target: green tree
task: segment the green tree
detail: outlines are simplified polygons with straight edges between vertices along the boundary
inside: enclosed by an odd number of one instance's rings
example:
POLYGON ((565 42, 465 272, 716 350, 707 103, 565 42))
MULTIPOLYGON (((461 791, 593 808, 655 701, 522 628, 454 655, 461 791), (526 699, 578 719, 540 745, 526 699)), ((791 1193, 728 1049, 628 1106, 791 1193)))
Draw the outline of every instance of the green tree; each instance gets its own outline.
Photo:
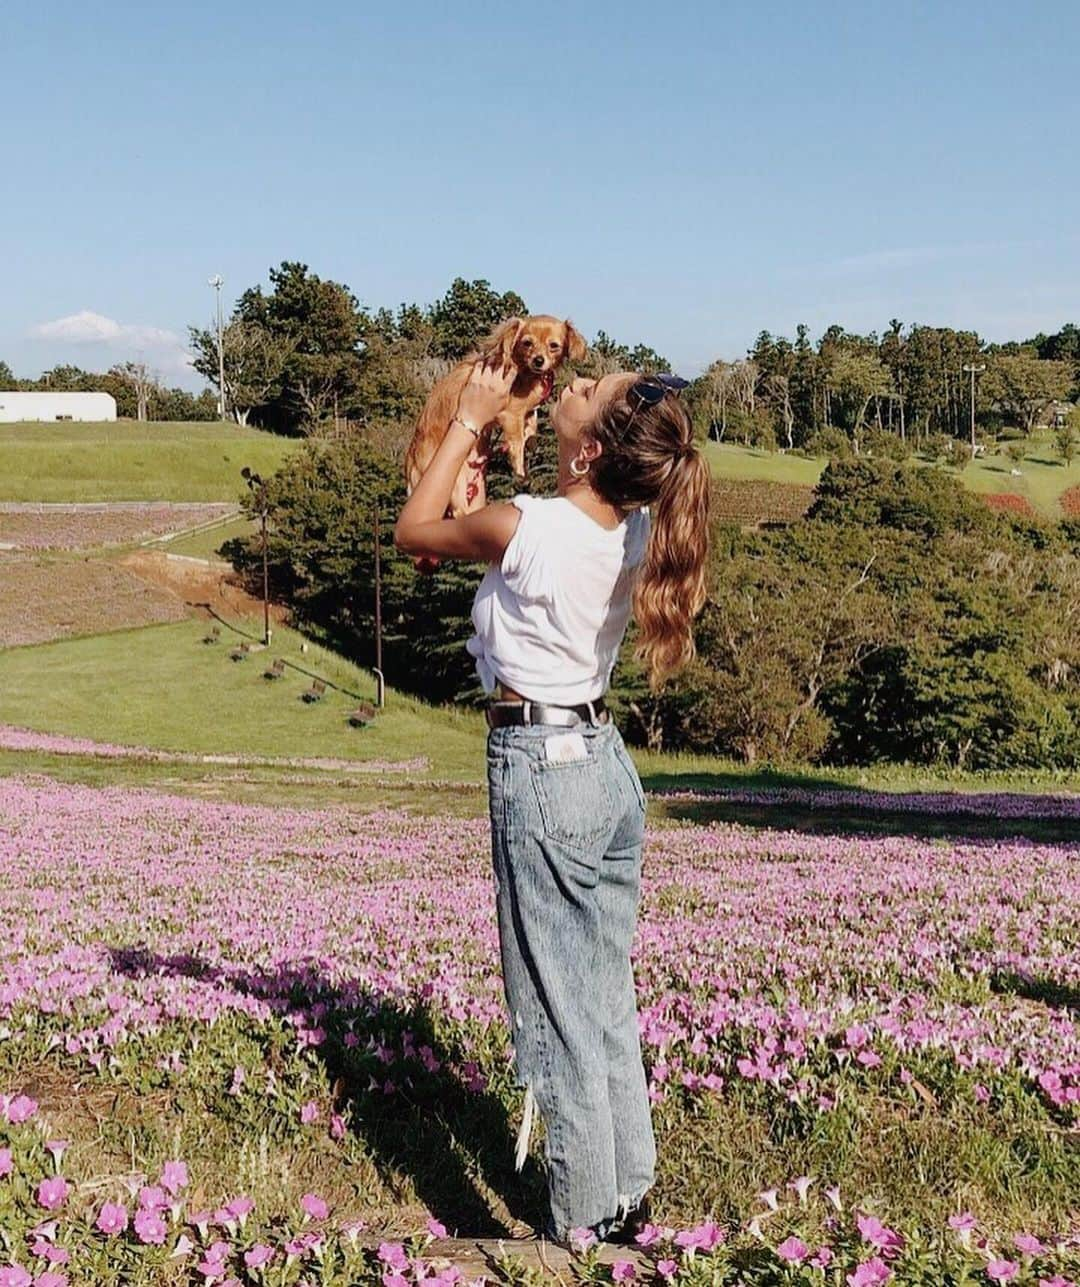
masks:
POLYGON ((429 308, 428 317, 433 333, 433 351, 439 357, 458 360, 474 349, 478 342, 509 317, 527 315, 527 308, 521 297, 513 290, 498 294, 483 278, 469 282, 462 278, 456 278, 444 296, 429 308))
MULTIPOLYGON (((287 335, 275 335, 267 326, 234 316, 222 330, 222 354, 227 408, 238 424, 246 425, 253 410, 266 404, 279 389, 287 365, 295 350, 295 341, 287 335)), ((216 329, 200 329, 191 327, 188 332, 194 356, 193 367, 216 388, 219 382, 220 372, 216 329)))
POLYGON ((9 365, 5 361, 0 361, 0 390, 17 390, 20 386, 20 382, 18 381, 9 365))
POLYGON ((984 378, 988 393, 1014 422, 1028 434, 1032 432, 1039 417, 1054 401, 1067 397, 1073 382, 1073 369, 1067 361, 1039 359, 1031 350, 1012 354, 994 353, 984 378))
POLYGON ((265 295, 258 285, 245 291, 237 304, 236 317, 240 322, 262 328, 275 342, 292 346, 280 380, 280 392, 266 404, 265 418, 272 427, 288 430, 310 429, 334 410, 345 411, 359 388, 362 371, 361 345, 366 317, 353 293, 345 285, 320 278, 299 261, 284 261, 279 268, 270 270, 271 293, 265 295))
POLYGON ((1074 407, 1062 423, 1055 429, 1055 444, 1059 455, 1066 466, 1070 465, 1076 455, 1078 442, 1080 438, 1080 408, 1074 407))

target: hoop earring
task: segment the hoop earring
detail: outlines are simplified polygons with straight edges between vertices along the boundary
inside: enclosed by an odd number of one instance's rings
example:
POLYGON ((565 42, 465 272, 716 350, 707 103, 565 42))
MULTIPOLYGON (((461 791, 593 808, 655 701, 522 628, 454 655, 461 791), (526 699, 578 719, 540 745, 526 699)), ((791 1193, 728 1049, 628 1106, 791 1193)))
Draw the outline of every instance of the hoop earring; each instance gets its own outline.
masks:
POLYGON ((579 471, 575 466, 579 463, 576 458, 569 462, 569 469, 574 478, 584 478, 587 474, 589 470, 589 463, 587 460, 579 471))

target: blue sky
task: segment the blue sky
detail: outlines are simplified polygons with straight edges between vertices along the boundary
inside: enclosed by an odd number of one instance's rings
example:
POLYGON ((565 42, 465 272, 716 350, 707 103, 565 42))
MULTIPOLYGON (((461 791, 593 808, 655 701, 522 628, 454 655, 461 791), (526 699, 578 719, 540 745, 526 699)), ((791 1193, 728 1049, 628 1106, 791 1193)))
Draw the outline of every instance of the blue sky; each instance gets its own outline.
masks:
POLYGON ((854 330, 882 329, 890 320, 971 326, 991 340, 1018 336, 1080 318, 1080 174, 1075 157, 1080 114, 1080 7, 1074 0, 818 3, 523 4, 230 0, 172 5, 6 0, 0 14, 2 146, 0 357, 25 376, 63 360, 93 367, 141 354, 169 382, 184 383, 182 345, 188 323, 207 323, 213 308, 208 276, 221 272, 228 302, 283 259, 300 259, 374 306, 435 299, 458 274, 520 291, 532 310, 571 315, 584 331, 651 343, 690 375, 716 356, 738 356, 762 328, 789 334, 804 320, 815 335, 835 320, 854 330))

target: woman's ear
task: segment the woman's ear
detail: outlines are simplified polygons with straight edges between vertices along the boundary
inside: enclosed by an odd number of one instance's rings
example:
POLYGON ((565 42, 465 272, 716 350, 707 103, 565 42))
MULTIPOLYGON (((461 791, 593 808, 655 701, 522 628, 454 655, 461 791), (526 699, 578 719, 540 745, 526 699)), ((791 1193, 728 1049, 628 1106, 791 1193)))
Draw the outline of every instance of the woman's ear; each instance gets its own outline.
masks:
POLYGON ((579 446, 579 453, 581 457, 590 463, 599 457, 602 453, 602 446, 598 439, 587 433, 582 435, 579 446))
POLYGON ((499 325, 496 329, 483 343, 480 348, 481 356, 499 361, 504 370, 513 364, 513 354, 523 323, 521 318, 511 317, 499 325))
POLYGON ((585 357, 587 350, 586 340, 570 321, 565 321, 564 326, 564 349, 570 361, 579 361, 585 357))

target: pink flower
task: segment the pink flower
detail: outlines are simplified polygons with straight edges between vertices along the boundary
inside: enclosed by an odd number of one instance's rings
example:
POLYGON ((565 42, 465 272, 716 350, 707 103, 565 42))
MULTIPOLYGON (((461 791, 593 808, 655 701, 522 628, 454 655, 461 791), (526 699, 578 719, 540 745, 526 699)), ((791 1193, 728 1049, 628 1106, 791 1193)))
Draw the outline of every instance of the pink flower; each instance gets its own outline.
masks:
POLYGON ((813 1267, 825 1269, 832 1261, 833 1253, 830 1247, 824 1245, 818 1248, 810 1262, 813 1267))
POLYGON ((70 1192, 70 1187, 64 1178, 60 1176, 55 1176, 41 1181, 37 1189, 37 1200, 39 1205, 47 1210, 56 1210, 63 1206, 70 1192))
POLYGON ((159 1183, 163 1189, 167 1190, 169 1194, 175 1197, 179 1190, 187 1186, 189 1182, 188 1168, 183 1161, 172 1160, 165 1163, 163 1167, 159 1183))
POLYGON ((447 1231, 445 1225, 435 1218, 430 1218, 427 1222, 427 1229, 431 1236, 437 1239, 447 1238, 447 1231))
POLYGON ((209 1225, 212 1223, 213 1217, 209 1211, 201 1210, 188 1214, 187 1223, 198 1230, 200 1237, 206 1238, 209 1225))
POLYGON ((0 1179, 12 1174, 14 1167, 12 1154, 10 1148, 0 1148, 0 1179))
POLYGON ((685 1249, 695 1250, 712 1251, 725 1240, 726 1235, 713 1221, 709 1220, 694 1229, 678 1233, 674 1240, 676 1245, 685 1249))
POLYGON ((1020 1234, 1015 1236, 1014 1241, 1014 1246, 1023 1253, 1033 1255, 1041 1253, 1044 1249, 1043 1245, 1037 1237, 1027 1234, 1020 1234))
POLYGON ((46 1271, 36 1276, 34 1280, 34 1287, 68 1287, 69 1281, 68 1276, 64 1273, 52 1271, 46 1271))
POLYGON ((805 1175, 797 1177, 789 1183, 789 1187, 793 1189, 797 1194, 801 1205, 805 1205, 807 1201, 809 1189, 811 1185, 812 1181, 811 1177, 805 1175))
POLYGON ((382 1275, 381 1281, 384 1287, 410 1287, 408 1281, 402 1274, 394 1272, 387 1272, 382 1275))
POLYGON ((266 1244, 257 1244, 243 1254, 245 1266, 252 1269, 257 1268, 267 1263, 274 1256, 274 1248, 266 1244))
POLYGON ((621 1260, 617 1260, 612 1264, 611 1271, 612 1280, 619 1283, 631 1281, 635 1278, 636 1274, 635 1266, 632 1262, 621 1260))
POLYGON ((0 1287, 31 1287, 32 1279, 31 1275, 20 1266, 12 1264, 7 1266, 0 1267, 0 1287))
POLYGON ((1016 1276, 1019 1271, 1019 1265, 1015 1262, 1002 1259, 993 1259, 987 1265, 986 1270, 987 1276, 999 1283, 1007 1282, 1016 1276))
POLYGON ((127 1228, 128 1216, 125 1206, 105 1201, 97 1218, 96 1226, 100 1232, 110 1236, 121 1233, 127 1228))
POLYGON ((302 1106, 300 1113, 300 1120, 303 1125, 311 1124, 317 1121, 319 1117, 319 1109, 316 1101, 309 1101, 302 1106))
POLYGON ((43 1237, 39 1237, 31 1246, 31 1252, 34 1256, 44 1258, 51 1264, 67 1264, 70 1259, 70 1252, 65 1248, 56 1246, 43 1237))
POLYGON ((781 1259, 789 1262, 798 1263, 806 1259, 809 1254, 809 1247, 796 1236, 791 1236, 776 1248, 777 1254, 781 1259))
POLYGON ((1039 1280, 1039 1287, 1077 1287, 1072 1281, 1065 1278, 1059 1274, 1055 1274, 1053 1278, 1039 1280))
POLYGON ((850 1287, 879 1287, 891 1278, 892 1272, 879 1257, 875 1257, 858 1265, 854 1272, 846 1275, 846 1280, 850 1287))
POLYGON ((328 1215, 328 1204, 320 1197, 310 1192, 302 1196, 300 1204, 303 1210, 308 1217, 315 1220, 325 1220, 328 1215))
POLYGON ((974 1228, 976 1224, 975 1216, 968 1212, 964 1212, 949 1217, 947 1222, 950 1228, 957 1230, 969 1230, 974 1228))
POLYGON ((663 1235, 663 1231, 660 1227, 648 1222, 635 1236, 635 1242, 642 1247, 648 1247, 654 1245, 662 1239, 663 1235))
POLYGON ((167 1232, 167 1228, 157 1211, 141 1208, 135 1214, 133 1225, 135 1231, 141 1243, 160 1245, 164 1243, 167 1232))
POLYGON ((336 1140, 341 1140, 346 1135, 346 1129, 344 1119, 341 1115, 335 1113, 330 1116, 329 1133, 331 1137, 336 1140))
POLYGON ((6 1108, 6 1116, 9 1123, 14 1124, 20 1124, 26 1121, 36 1113, 38 1108, 37 1102, 25 1095, 19 1094, 9 1101, 6 1108))
POLYGON ((247 1217, 255 1208, 255 1202, 248 1196, 237 1196, 225 1204, 225 1210, 230 1218, 236 1220, 243 1229, 247 1217))
POLYGON ((569 1231, 568 1239, 573 1247, 579 1251, 584 1251, 596 1243, 597 1239, 596 1234, 590 1229, 586 1227, 579 1227, 569 1231))
POLYGON ((658 1274, 667 1279, 673 1278, 677 1272, 678 1268, 677 1262, 669 1258, 659 1260, 656 1266, 658 1274))
POLYGON ((402 1244, 385 1242, 379 1245, 377 1253, 378 1259, 391 1269, 400 1272, 406 1270, 409 1266, 409 1261, 402 1244))
POLYGON ((53 1140, 45 1143, 44 1147, 52 1156, 54 1161, 54 1165, 58 1168, 62 1160, 63 1155, 70 1146, 68 1141, 64 1140, 53 1140))
POLYGON ((827 1199, 837 1212, 842 1212, 842 1204, 839 1186, 833 1186, 824 1190, 827 1199))
POLYGON ((904 1244, 903 1237, 891 1229, 883 1225, 880 1220, 872 1216, 858 1216, 856 1222, 858 1228, 863 1239, 878 1250, 888 1254, 900 1250, 904 1244))
POLYGON ((157 1186, 144 1186, 139 1189, 138 1204, 140 1208, 148 1210, 160 1210, 168 1206, 168 1199, 163 1189, 157 1186))

